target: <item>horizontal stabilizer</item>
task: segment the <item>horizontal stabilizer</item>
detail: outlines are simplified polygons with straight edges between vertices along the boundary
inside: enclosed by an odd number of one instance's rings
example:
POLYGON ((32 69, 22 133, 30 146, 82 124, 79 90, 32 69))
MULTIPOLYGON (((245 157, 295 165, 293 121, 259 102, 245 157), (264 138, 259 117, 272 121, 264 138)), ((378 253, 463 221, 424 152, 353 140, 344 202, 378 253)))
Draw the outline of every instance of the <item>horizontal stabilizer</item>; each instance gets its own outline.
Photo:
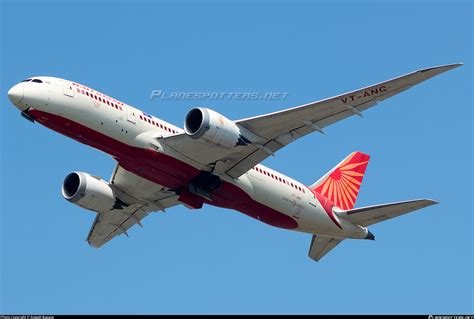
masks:
POLYGON ((342 211, 340 210, 334 212, 338 215, 337 216, 350 222, 365 227, 414 211, 432 205, 437 204, 437 202, 429 199, 422 199, 418 200, 415 200, 400 202, 378 205, 365 207, 342 211))
POLYGON ((312 260, 318 261, 331 250, 337 246, 341 242, 345 239, 342 238, 328 237, 325 236, 313 235, 308 255, 312 260))

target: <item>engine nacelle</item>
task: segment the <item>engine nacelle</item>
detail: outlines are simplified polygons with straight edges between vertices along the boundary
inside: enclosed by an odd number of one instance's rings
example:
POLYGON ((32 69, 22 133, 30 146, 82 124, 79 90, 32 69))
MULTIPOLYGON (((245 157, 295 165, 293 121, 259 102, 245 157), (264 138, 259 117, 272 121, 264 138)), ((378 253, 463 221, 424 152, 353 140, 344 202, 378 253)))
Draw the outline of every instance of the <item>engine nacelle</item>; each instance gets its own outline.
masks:
POLYGON ((201 138, 216 145, 228 147, 234 147, 238 145, 245 145, 247 141, 242 136, 239 127, 232 121, 220 114, 210 109, 204 108, 194 108, 189 111, 185 119, 184 128, 187 135, 193 139, 197 139, 201 138))
POLYGON ((116 197, 113 190, 107 182, 84 172, 73 172, 68 174, 64 180, 62 187, 62 194, 65 199, 73 203, 86 209, 98 212, 105 212, 117 208, 119 209, 127 205, 116 197))

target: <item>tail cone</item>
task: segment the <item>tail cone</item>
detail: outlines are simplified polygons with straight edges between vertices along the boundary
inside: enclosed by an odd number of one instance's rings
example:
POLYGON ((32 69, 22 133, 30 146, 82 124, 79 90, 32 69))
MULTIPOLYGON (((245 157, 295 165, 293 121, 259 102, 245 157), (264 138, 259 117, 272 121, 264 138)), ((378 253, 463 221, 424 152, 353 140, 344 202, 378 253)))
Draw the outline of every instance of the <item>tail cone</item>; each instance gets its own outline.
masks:
POLYGON ((375 240, 375 236, 369 231, 368 230, 367 234, 368 235, 364 238, 370 240, 375 240))

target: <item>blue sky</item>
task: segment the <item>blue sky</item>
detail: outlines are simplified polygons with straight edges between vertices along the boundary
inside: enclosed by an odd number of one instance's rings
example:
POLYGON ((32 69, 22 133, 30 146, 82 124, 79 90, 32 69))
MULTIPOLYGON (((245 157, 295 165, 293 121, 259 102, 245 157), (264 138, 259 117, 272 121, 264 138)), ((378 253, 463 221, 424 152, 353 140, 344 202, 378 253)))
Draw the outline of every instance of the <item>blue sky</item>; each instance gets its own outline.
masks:
POLYGON ((1 211, 0 313, 74 313, 179 314, 194 313, 255 314, 473 313, 472 92, 472 50, 473 10, 471 1, 415 1, 385 2, 371 1, 283 2, 200 2, 90 1, 46 2, 2 1, 1 180, 0 189, 1 211), (356 205, 360 206, 425 197, 436 199, 441 204, 372 227, 376 242, 347 240, 317 264, 307 257, 311 236, 268 226, 237 212, 210 207, 195 212, 180 206, 145 218, 144 229, 137 227, 97 251, 84 241, 95 215, 63 200, 59 191, 64 176, 75 169, 109 178, 115 162, 109 157, 41 126, 25 121, 7 99, 6 90, 17 82, 32 75, 49 75, 77 81, 182 127, 186 112, 194 106, 207 106, 234 119, 275 111, 349 91, 422 68, 463 61, 465 65, 428 81, 367 111, 363 119, 355 117, 328 127, 325 135, 313 134, 294 143, 263 163, 309 185, 355 149, 372 155, 356 205), (280 101, 150 101, 149 96, 152 89, 168 91, 227 91, 289 92, 288 98, 280 101))

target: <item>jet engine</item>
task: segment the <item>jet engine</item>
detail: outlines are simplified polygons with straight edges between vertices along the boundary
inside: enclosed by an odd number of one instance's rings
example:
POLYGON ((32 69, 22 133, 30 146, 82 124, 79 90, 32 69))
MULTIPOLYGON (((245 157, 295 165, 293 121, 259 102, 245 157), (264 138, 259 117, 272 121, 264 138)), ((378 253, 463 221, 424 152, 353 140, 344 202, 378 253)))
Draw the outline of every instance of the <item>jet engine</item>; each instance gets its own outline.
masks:
POLYGON ((234 147, 238 145, 246 145, 249 141, 242 137, 239 127, 232 121, 220 114, 210 109, 204 108, 194 108, 189 111, 185 119, 184 128, 187 135, 194 139, 202 139, 220 146, 229 147, 234 147))
POLYGON ((65 177, 62 187, 62 194, 65 199, 77 205, 86 209, 98 212, 105 212, 114 209, 120 209, 129 205, 126 204, 116 197, 113 190, 107 182, 99 178, 83 172, 72 172, 65 177))

